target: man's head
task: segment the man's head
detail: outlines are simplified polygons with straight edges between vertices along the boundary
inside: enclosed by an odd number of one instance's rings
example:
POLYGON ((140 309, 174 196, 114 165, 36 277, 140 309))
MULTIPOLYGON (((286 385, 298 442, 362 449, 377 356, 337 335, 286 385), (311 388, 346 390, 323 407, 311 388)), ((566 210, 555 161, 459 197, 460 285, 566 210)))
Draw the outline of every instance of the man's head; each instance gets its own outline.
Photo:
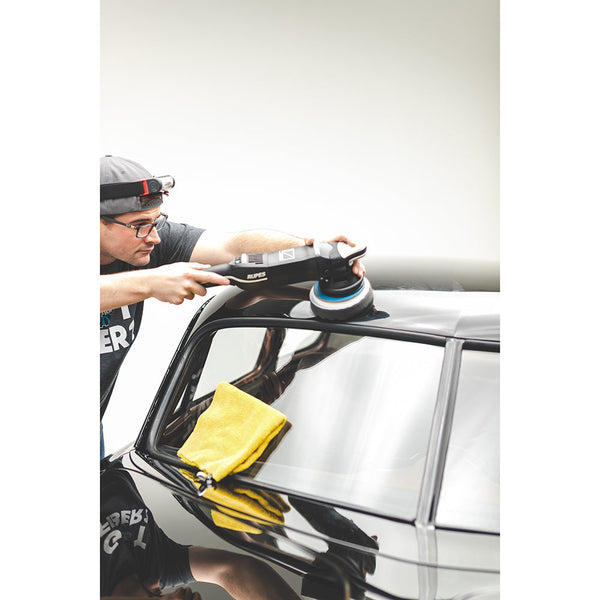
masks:
POLYGON ((113 156, 103 156, 100 163, 100 254, 101 264, 108 264, 118 259, 136 266, 145 266, 149 261, 154 246, 161 242, 157 230, 164 222, 160 209, 163 199, 163 192, 168 193, 167 189, 174 185, 174 181, 171 177, 155 178, 141 165, 131 160, 113 156))

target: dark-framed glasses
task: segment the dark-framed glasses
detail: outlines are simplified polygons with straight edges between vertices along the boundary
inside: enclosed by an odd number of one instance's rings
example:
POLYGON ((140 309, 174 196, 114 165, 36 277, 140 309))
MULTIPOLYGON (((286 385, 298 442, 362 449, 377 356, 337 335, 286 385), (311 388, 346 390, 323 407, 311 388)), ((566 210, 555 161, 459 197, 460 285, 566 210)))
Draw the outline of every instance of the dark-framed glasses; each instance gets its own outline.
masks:
POLYGON ((154 222, 137 225, 127 224, 111 217, 105 216, 101 217, 105 220, 109 222, 118 224, 127 227, 136 231, 136 237, 141 238, 147 237, 155 227, 157 231, 162 228, 168 219, 168 214, 161 214, 154 222))

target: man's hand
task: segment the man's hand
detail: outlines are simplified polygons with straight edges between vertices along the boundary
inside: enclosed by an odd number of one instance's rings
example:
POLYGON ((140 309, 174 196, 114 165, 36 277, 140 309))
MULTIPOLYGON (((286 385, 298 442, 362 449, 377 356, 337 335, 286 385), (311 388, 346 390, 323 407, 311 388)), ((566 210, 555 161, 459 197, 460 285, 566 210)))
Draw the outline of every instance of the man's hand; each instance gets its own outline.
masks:
POLYGON ((161 596, 164 598, 170 600, 202 600, 201 596, 198 592, 194 592, 188 587, 177 588, 174 592, 167 594, 161 596))
POLYGON ((206 288, 201 284, 208 283, 219 285, 229 285, 229 279, 221 275, 205 270, 209 265, 198 263, 182 263, 169 264, 145 271, 150 278, 151 296, 161 301, 179 305, 186 299, 193 299, 196 295, 205 296, 206 288))
POLYGON ((188 587, 181 587, 168 594, 161 594, 161 592, 158 580, 151 583, 147 583, 143 586, 135 575, 128 578, 117 585, 110 596, 102 596, 100 600, 129 600, 137 598, 161 597, 170 600, 202 600, 200 593, 194 592, 188 587))
MULTIPOLYGON (((364 276, 366 269, 362 264, 360 260, 355 260, 352 266, 353 273, 360 277, 364 276)), ((338 235, 327 241, 330 242, 342 242, 354 247, 356 244, 350 240, 344 235, 338 235)), ((309 238, 304 238, 305 245, 309 246, 314 244, 316 238, 313 237, 309 238)))
POLYGON ((218 274, 205 270, 209 265, 192 262, 180 262, 149 269, 140 269, 112 274, 100 275, 100 312, 136 303, 154 297, 161 301, 180 305, 186 299, 193 299, 195 295, 205 296, 206 290, 202 284, 211 283, 217 285, 229 285, 229 279, 218 274))

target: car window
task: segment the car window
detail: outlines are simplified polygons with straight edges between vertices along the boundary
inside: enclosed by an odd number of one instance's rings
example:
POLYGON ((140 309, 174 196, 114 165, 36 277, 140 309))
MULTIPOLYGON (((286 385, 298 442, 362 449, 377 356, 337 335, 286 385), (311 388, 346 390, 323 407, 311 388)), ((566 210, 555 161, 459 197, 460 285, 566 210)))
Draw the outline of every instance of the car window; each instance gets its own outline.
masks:
POLYGON ((236 328, 219 330, 213 338, 211 348, 204 364, 199 384, 195 392, 196 398, 214 391, 220 381, 233 381, 241 375, 251 371, 258 359, 266 332, 263 328, 236 328))
POLYGON ((437 525, 499 532, 499 353, 463 350, 453 422, 437 514, 437 525))
POLYGON ((182 443, 191 430, 196 419, 195 407, 205 403, 219 381, 224 380, 270 404, 285 415, 291 426, 266 459, 260 460, 245 474, 262 482, 305 494, 373 509, 398 517, 414 519, 416 512, 444 351, 443 347, 389 339, 301 329, 267 328, 232 328, 216 332, 204 366, 201 359, 195 367, 200 374, 191 404, 185 411, 193 417, 184 427, 170 427, 170 445, 182 443), (176 428, 180 431, 179 438, 172 433, 176 428))

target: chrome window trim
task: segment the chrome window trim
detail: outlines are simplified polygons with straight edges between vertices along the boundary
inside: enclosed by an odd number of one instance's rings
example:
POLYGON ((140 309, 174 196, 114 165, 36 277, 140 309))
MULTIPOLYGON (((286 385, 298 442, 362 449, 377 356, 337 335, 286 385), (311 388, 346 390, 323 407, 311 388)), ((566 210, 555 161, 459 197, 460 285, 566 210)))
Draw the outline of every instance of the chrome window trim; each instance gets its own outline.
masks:
POLYGON ((421 528, 428 526, 433 523, 441 486, 450 436, 459 377, 463 340, 452 338, 448 338, 446 343, 432 425, 424 471, 422 487, 417 509, 415 524, 421 528))
MULTIPOLYGON (((419 561, 427 564, 436 564, 438 556, 436 531, 434 526, 435 514, 442 483, 446 456, 448 449, 458 385, 462 351, 465 341, 449 337, 446 342, 431 430, 415 524, 419 561)), ((424 566, 418 566, 419 597, 425 600, 433 600, 437 593, 437 570, 424 566)))

